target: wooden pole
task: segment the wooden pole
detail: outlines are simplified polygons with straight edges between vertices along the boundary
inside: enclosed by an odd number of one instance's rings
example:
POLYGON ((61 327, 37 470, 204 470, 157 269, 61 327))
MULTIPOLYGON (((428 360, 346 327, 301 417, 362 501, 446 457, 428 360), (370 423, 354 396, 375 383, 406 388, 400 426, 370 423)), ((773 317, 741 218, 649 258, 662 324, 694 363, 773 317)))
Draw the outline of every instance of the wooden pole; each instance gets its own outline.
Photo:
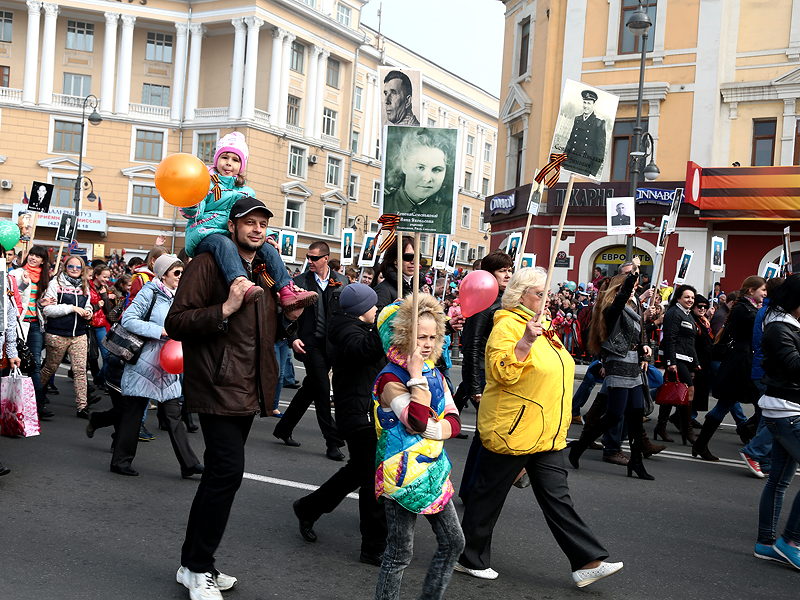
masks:
POLYGON ((31 231, 30 235, 29 240, 24 243, 26 257, 28 253, 35 237, 38 216, 38 212, 33 212, 33 219, 31 231))
POLYGON ((418 277, 420 262, 420 255, 419 251, 420 241, 420 232, 414 232, 414 274, 412 280, 412 340, 414 340, 413 346, 416 347, 417 334, 418 328, 418 314, 419 300, 418 277))
POLYGON ((438 269, 434 268, 434 277, 432 285, 432 294, 435 298, 436 287, 438 275, 438 269))
POLYGON ((575 174, 571 174, 568 183, 558 227, 552 249, 550 259, 549 267, 544 288, 544 294, 537 319, 538 324, 542 322, 546 307, 548 290, 551 284, 556 257, 561 235, 563 230, 571 195, 571 193, 576 176, 575 174))
POLYGON ((401 301, 403 298, 403 256, 402 258, 403 250, 402 233, 398 231, 395 232, 397 244, 397 296, 401 301))
POLYGON ((63 240, 60 244, 58 253, 57 258, 55 263, 56 269, 56 273, 58 273, 58 270, 60 261, 64 246, 63 240))

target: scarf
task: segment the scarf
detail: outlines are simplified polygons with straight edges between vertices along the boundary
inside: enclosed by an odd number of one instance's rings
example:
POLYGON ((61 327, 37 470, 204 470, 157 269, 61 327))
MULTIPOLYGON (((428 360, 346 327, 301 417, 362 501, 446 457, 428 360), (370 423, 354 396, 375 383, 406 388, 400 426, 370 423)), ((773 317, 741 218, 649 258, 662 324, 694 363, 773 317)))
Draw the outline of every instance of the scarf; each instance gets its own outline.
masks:
POLYGON ((707 331, 709 335, 709 336, 713 337, 711 330, 711 325, 709 320, 704 316, 698 316, 700 317, 696 317, 696 321, 698 321, 707 331))
POLYGON ((163 292, 167 297, 170 301, 174 296, 175 290, 169 288, 159 279, 153 279, 154 282, 157 288, 163 292))
POLYGON ((32 267, 26 262, 23 268, 28 274, 30 279, 33 283, 39 283, 41 276, 42 268, 41 266, 37 267, 32 267))
POLYGON ((73 285, 73 287, 80 288, 84 287, 83 286, 83 282, 81 278, 75 278, 71 276, 65 274, 65 277, 67 281, 73 285))

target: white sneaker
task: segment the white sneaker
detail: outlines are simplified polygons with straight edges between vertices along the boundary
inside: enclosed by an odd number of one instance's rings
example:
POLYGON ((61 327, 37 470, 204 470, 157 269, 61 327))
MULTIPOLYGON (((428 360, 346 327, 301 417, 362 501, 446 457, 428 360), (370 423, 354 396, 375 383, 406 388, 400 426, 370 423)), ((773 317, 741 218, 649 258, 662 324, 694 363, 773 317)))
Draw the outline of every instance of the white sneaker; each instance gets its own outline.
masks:
POLYGON ((460 572, 465 573, 477 578, 491 580, 498 579, 499 573, 492 569, 488 568, 480 570, 476 569, 472 569, 465 567, 458 563, 455 564, 454 570, 460 572))
POLYGON ((183 584, 189 589, 189 593, 190 600, 221 600, 223 599, 213 573, 209 572, 203 573, 195 573, 185 568, 183 584))
MULTIPOLYGON (((217 574, 216 579, 217 585, 220 591, 226 591, 232 589, 237 584, 238 580, 236 577, 230 576, 220 572, 217 574)), ((190 588, 188 577, 189 570, 182 566, 178 570, 176 576, 177 582, 183 585, 188 589, 190 588)))
POLYGON ((623 568, 623 562, 613 563, 602 562, 597 568, 578 570, 572 573, 573 580, 578 587, 584 587, 598 580, 611 575, 623 568))

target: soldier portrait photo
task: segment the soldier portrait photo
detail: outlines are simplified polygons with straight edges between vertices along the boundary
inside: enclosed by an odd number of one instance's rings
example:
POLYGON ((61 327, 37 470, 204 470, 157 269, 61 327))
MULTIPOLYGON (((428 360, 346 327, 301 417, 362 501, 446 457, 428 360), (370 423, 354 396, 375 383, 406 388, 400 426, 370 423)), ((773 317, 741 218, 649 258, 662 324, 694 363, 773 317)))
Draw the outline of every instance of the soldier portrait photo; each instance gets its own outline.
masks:
POLYGON ((420 123, 418 118, 422 113, 422 100, 421 71, 414 69, 401 69, 389 67, 379 67, 378 71, 380 88, 382 92, 381 111, 381 124, 419 127, 420 123))
POLYGON ((568 157, 560 169, 599 181, 603 171, 617 109, 619 97, 595 88, 568 79, 565 84, 554 137, 550 153, 566 153, 568 157))
POLYGON ((296 234, 292 232, 282 232, 281 236, 280 253, 281 257, 286 261, 291 262, 295 261, 296 253, 295 249, 296 243, 296 234))
POLYGON ((632 234, 635 230, 635 199, 632 197, 607 198, 606 208, 607 230, 607 235, 632 234))
POLYGON ((717 270, 722 271, 723 261, 723 243, 721 238, 716 238, 712 238, 713 251, 712 256, 712 270, 717 270))

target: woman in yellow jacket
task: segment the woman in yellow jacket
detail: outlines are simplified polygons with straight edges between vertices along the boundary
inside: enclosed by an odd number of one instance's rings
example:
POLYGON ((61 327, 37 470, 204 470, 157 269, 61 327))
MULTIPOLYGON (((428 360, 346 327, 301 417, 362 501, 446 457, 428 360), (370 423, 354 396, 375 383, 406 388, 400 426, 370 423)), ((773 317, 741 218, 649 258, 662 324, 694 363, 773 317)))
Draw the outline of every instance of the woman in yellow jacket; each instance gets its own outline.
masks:
POLYGON ((527 470, 536 499, 557 542, 570 561, 573 580, 580 588, 622 569, 623 564, 602 562, 609 555, 577 513, 569 495, 563 450, 566 446, 566 434, 571 421, 571 403, 574 374, 574 361, 549 326, 538 323, 536 316, 541 307, 545 291, 546 271, 539 267, 521 269, 511 279, 502 297, 502 309, 494 315, 494 326, 486 347, 486 384, 478 415, 478 426, 484 451, 477 480, 468 498, 462 525, 467 544, 456 566, 456 570, 484 579, 495 579, 499 574, 490 567, 490 548, 493 529, 501 511, 508 491, 523 467, 527 470))

